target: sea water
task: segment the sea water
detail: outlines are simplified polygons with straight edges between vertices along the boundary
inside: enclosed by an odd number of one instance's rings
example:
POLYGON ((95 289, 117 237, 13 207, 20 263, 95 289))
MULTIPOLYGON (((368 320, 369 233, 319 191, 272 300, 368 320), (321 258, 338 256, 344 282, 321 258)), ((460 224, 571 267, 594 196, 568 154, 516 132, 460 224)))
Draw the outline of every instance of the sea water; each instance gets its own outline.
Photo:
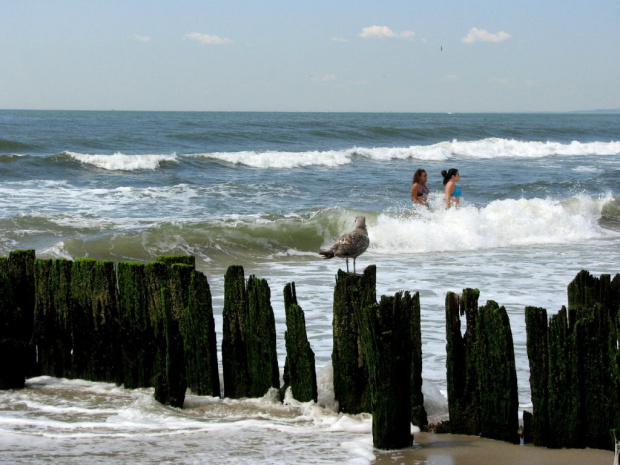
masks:
POLYGON ((370 264, 377 265, 377 295, 391 295, 400 290, 421 293, 424 395, 431 420, 447 418, 445 351, 445 294, 478 287, 481 305, 495 299, 509 314, 515 348, 521 409, 531 409, 524 315, 525 306, 544 307, 551 316, 567 303, 566 286, 582 268, 595 275, 620 273, 620 114, 366 114, 0 111, 0 256, 17 249, 35 249, 38 258, 81 258, 149 261, 162 254, 194 254, 198 269, 207 275, 212 292, 218 342, 222 339, 223 277, 228 265, 242 265, 246 273, 269 281, 276 323, 280 369, 285 365, 283 287, 294 281, 319 375, 319 403, 298 403, 290 392, 282 404, 270 392, 260 399, 234 400, 188 395, 184 410, 158 405, 149 389, 127 390, 110 384, 42 377, 28 380, 26 389, 0 392, 0 461, 9 463, 265 463, 371 463, 373 458, 370 415, 339 415, 331 381, 332 300, 336 271, 346 267, 342 259, 323 260, 317 253, 353 227, 356 214, 366 215, 371 245, 355 264, 358 273, 370 264), (461 172, 462 201, 458 209, 445 210, 440 170, 454 168, 461 172), (411 205, 411 178, 417 167, 428 171, 429 209, 411 205))

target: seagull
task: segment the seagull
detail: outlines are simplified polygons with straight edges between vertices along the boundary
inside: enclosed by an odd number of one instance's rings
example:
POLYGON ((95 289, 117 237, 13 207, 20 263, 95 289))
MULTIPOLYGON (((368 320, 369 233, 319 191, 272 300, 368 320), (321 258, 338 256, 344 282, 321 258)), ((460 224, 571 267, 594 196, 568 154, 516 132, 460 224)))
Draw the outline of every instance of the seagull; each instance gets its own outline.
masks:
POLYGON ((326 259, 330 259, 334 257, 346 258, 347 273, 349 273, 348 262, 349 257, 353 259, 354 274, 355 272, 355 264, 356 258, 366 251, 369 245, 369 239, 365 221, 365 216, 359 215, 355 218, 356 227, 353 231, 343 234, 335 244, 330 249, 318 252, 326 259))

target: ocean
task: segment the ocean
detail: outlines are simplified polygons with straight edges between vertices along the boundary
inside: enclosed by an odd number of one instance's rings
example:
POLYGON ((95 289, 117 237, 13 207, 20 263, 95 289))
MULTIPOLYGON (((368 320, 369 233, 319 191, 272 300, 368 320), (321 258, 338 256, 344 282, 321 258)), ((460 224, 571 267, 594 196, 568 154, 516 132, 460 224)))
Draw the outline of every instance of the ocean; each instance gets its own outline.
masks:
POLYGON ((279 364, 283 370, 285 321, 282 292, 286 283, 295 282, 298 302, 305 313, 309 341, 316 356, 319 390, 318 403, 299 403, 289 395, 282 404, 270 393, 259 399, 232 400, 188 395, 183 410, 157 404, 150 389, 127 390, 111 384, 45 377, 28 379, 26 389, 0 392, 0 462, 18 464, 75 463, 193 464, 214 463, 371 464, 374 460, 370 415, 339 415, 331 386, 332 300, 337 269, 345 269, 344 259, 324 260, 316 253, 353 228, 355 215, 366 215, 371 247, 356 260, 358 273, 370 264, 377 266, 377 296, 404 290, 421 293, 424 395, 431 421, 447 419, 445 351, 445 293, 478 287, 481 305, 494 299, 509 313, 515 348, 521 409, 531 409, 524 312, 526 306, 544 307, 551 315, 567 304, 566 287, 582 268, 594 275, 620 273, 620 114, 456 114, 17 111, 0 110, 0 257, 18 249, 35 249, 38 258, 90 258, 118 261, 150 261, 164 254, 190 254, 196 257, 197 268, 207 276, 213 297, 218 346, 222 338, 223 276, 230 265, 243 265, 246 274, 266 279, 270 286, 278 336, 279 364), (463 196, 459 209, 444 209, 441 170, 458 168, 463 196), (420 167, 428 171, 429 208, 411 205, 410 192, 413 172, 420 167))

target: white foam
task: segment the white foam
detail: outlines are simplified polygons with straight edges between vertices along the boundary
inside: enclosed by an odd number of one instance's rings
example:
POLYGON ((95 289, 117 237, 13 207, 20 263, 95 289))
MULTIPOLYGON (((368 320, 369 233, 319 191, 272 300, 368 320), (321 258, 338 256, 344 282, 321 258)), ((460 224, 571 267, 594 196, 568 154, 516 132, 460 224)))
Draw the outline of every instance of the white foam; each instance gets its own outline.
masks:
POLYGON ((309 166, 319 166, 334 167, 351 163, 351 154, 347 151, 319 151, 297 152, 288 152, 268 151, 264 152, 248 151, 241 152, 222 152, 198 154, 193 156, 208 158, 234 164, 238 164, 258 168, 270 168, 287 169, 304 167, 309 166))
POLYGON ((369 225, 370 248, 374 253, 391 254, 476 250, 516 246, 569 243, 597 238, 614 233, 602 229, 598 224, 603 206, 613 198, 609 193, 605 198, 597 199, 582 195, 565 200, 539 199, 497 200, 481 208, 465 204, 458 208, 447 210, 440 207, 433 210, 415 209, 409 214, 392 215, 383 213, 377 217, 376 224, 369 225))
POLYGON ((526 141, 518 141, 513 139, 493 138, 488 138, 483 140, 471 141, 462 141, 454 140, 450 142, 446 141, 429 145, 421 145, 399 148, 388 147, 370 148, 356 148, 355 153, 376 160, 405 159, 414 159, 430 161, 443 161, 456 157, 475 159, 516 158, 538 158, 554 156, 616 155, 620 154, 620 141, 583 143, 576 141, 566 144, 556 142, 526 141))
POLYGON ((194 154, 190 156, 222 161, 228 163, 260 168, 291 169, 310 166, 318 166, 333 167, 350 164, 355 155, 379 161, 414 159, 428 161, 444 161, 455 157, 475 159, 518 158, 538 158, 554 156, 620 155, 620 141, 586 143, 575 141, 568 143, 533 141, 519 141, 512 139, 488 138, 475 141, 445 141, 428 145, 414 145, 407 147, 357 147, 341 150, 296 152, 264 151, 219 152, 194 154))
POLYGON ((69 156, 82 163, 95 166, 102 169, 109 170, 123 171, 144 170, 153 170, 158 168, 162 162, 174 162, 178 161, 176 154, 166 155, 149 154, 133 155, 129 155, 118 152, 112 155, 96 154, 87 154, 71 152, 64 152, 69 156))

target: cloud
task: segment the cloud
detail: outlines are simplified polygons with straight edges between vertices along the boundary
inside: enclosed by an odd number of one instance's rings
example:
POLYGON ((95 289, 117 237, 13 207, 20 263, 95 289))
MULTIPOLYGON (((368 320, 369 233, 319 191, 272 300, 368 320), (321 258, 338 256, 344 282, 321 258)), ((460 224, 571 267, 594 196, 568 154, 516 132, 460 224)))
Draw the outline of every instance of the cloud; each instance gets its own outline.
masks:
POLYGON ((185 35, 183 39, 193 40, 198 42, 202 44, 215 45, 219 45, 233 43, 232 39, 218 37, 218 36, 194 32, 185 35))
POLYGON ((337 37, 332 37, 332 39, 330 40, 337 42, 349 42, 349 40, 345 38, 337 37))
POLYGON ((450 82, 459 80, 459 77, 456 75, 446 75, 444 78, 445 81, 450 82))
POLYGON ((412 39, 415 35, 415 31, 405 31, 398 33, 392 31, 389 27, 385 26, 378 26, 374 25, 374 26, 365 27, 359 35, 360 37, 365 38, 379 38, 383 39, 388 38, 397 38, 412 39))
POLYGON ((475 27, 472 27, 466 37, 462 38, 461 41, 465 43, 484 42, 501 42, 509 39, 511 35, 503 31, 496 33, 491 33, 483 29, 479 29, 475 27))
POLYGON ((145 36, 134 34, 132 37, 132 38, 141 42, 147 42, 151 41, 151 38, 149 36, 145 36))

